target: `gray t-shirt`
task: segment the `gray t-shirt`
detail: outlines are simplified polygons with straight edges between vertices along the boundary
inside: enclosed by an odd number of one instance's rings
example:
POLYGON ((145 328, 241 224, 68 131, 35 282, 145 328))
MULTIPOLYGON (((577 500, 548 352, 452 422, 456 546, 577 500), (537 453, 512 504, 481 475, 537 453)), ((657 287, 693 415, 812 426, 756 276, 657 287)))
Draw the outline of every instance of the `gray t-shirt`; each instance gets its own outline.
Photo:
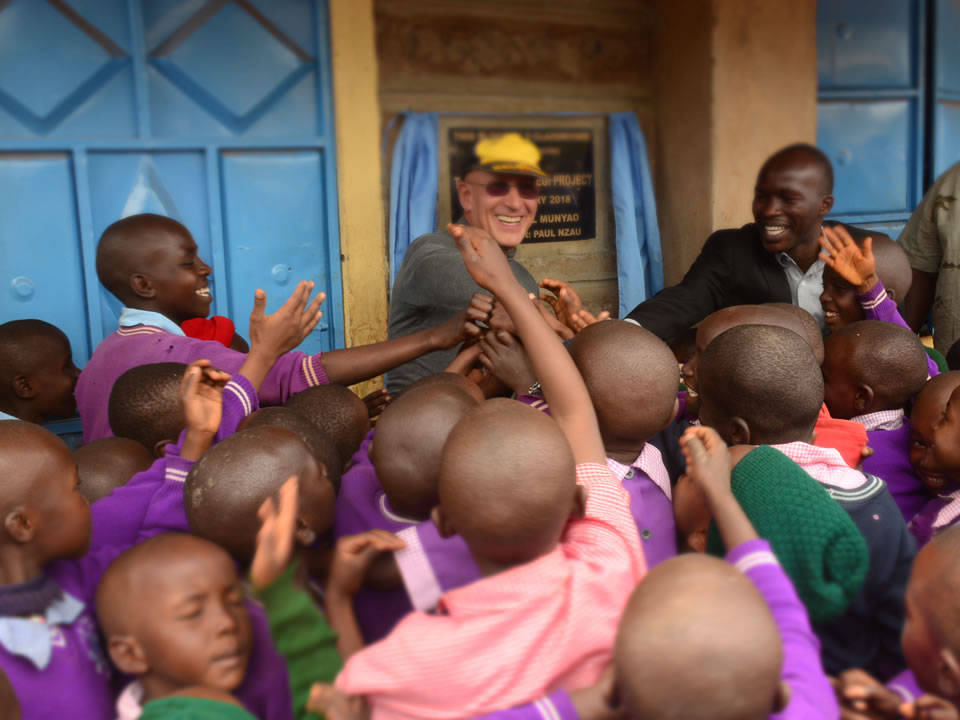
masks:
MULTIPOLYGON (((482 290, 471 278, 451 235, 444 231, 421 236, 410 245, 395 279, 391 298, 388 333, 390 339, 404 336, 438 325, 466 307, 474 293, 482 290)), ((386 378, 389 392, 395 393, 422 377, 442 371, 451 363, 460 348, 456 348, 424 355, 391 371, 386 378)), ((510 266, 517 280, 530 293, 539 294, 537 283, 526 269, 516 262, 511 251, 508 257, 510 266)))

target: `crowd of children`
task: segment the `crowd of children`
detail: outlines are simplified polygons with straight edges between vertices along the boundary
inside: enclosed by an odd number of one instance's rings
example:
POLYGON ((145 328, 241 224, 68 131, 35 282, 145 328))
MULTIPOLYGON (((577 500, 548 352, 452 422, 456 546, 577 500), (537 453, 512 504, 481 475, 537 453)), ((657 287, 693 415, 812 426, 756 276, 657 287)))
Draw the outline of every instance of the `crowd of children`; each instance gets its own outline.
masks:
POLYGON ((944 372, 896 311, 910 284, 910 268, 896 243, 854 239, 840 225, 823 231, 825 337, 806 310, 777 304, 728 307, 700 322, 682 356, 637 324, 591 316, 568 305, 569 288, 551 280, 550 310, 519 284, 501 247, 483 230, 455 224, 447 228, 472 279, 484 292, 439 326, 377 344, 308 355, 295 349, 320 320, 323 297, 306 281, 271 315, 262 289, 255 294, 247 339, 226 322, 196 329, 210 309, 209 273, 188 230, 169 218, 138 214, 111 225, 99 241, 96 266, 101 283, 124 305, 117 330, 102 342, 79 373, 64 333, 39 319, 0 324, 0 718, 97 720, 357 718, 496 718, 500 720, 651 718, 957 718, 960 690, 960 515, 960 372, 944 372), (461 348, 452 365, 391 395, 381 391, 361 399, 347 388, 435 351, 461 348), (41 423, 79 410, 84 444, 73 452, 41 423))

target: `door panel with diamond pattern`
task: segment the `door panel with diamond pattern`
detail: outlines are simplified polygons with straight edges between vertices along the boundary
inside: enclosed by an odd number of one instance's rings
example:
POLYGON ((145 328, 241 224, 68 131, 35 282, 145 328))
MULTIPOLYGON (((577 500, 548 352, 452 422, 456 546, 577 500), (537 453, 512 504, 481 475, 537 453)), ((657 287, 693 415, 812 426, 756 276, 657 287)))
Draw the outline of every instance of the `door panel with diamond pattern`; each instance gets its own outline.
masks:
POLYGON ((322 0, 0 0, 0 298, 0 321, 36 316, 60 326, 71 339, 78 365, 85 363, 96 344, 116 327, 119 304, 97 284, 94 263, 96 240, 111 221, 137 212, 155 212, 179 219, 191 230, 203 256, 213 269, 214 313, 231 316, 244 335, 255 287, 267 289, 269 311, 279 306, 299 279, 312 279, 327 295, 323 323, 301 347, 311 352, 342 345, 342 318, 326 2, 322 0))

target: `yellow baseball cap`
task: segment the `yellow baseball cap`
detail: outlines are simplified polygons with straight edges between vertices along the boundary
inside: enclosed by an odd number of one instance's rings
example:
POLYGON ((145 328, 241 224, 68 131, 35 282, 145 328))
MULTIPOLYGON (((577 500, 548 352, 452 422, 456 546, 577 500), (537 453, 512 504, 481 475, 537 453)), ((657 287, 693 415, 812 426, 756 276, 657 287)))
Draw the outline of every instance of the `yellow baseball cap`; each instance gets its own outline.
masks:
POLYGON ((512 132, 478 141, 474 147, 474 154, 465 166, 463 176, 475 169, 481 169, 496 173, 514 174, 545 178, 549 176, 540 167, 541 152, 535 144, 518 133, 512 132))

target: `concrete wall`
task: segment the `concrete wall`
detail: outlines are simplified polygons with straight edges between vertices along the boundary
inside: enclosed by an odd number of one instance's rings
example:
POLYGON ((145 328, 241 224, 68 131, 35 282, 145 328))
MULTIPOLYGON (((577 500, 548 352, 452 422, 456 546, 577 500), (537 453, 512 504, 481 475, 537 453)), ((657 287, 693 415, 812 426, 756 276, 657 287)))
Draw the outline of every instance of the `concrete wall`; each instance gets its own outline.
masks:
MULTIPOLYGON (((387 335, 386 215, 388 167, 381 167, 382 129, 402 110, 472 113, 636 112, 647 137, 655 177, 667 283, 679 281, 712 230, 750 222, 753 185, 762 160, 779 147, 797 141, 816 140, 816 0, 773 2, 762 0, 493 0, 471 4, 450 0, 330 0, 336 114, 345 316, 348 344, 370 343, 387 335)), ((522 248, 524 262, 538 278, 553 275, 573 281, 593 308, 616 309, 615 253, 612 233, 596 241, 533 245, 522 248)), ((387 139, 387 163, 397 127, 387 139)))
MULTIPOLYGON (((635 111, 648 138, 655 136, 653 105, 653 33, 651 0, 490 0, 473 4, 440 0, 375 0, 380 105, 385 128, 397 113, 404 110, 461 113, 525 114, 574 112, 603 114, 618 111, 635 111)), ((518 257, 538 280, 549 275, 571 281, 591 308, 617 311, 615 247, 611 206, 598 206, 598 212, 607 214, 609 232, 595 240, 521 245, 518 257)), ((387 140, 387 164, 399 124, 387 140)), ((608 158, 597 158, 597 170, 608 172, 608 158)), ((606 154, 605 145, 598 145, 598 152, 606 154)))
POLYGON ((679 280, 712 230, 752 222, 751 203, 757 171, 765 158, 780 147, 795 142, 816 142, 816 0, 799 0, 790 3, 759 0, 656 0, 655 23, 657 41, 656 124, 660 128, 656 148, 660 161, 657 184, 667 283, 679 280))

